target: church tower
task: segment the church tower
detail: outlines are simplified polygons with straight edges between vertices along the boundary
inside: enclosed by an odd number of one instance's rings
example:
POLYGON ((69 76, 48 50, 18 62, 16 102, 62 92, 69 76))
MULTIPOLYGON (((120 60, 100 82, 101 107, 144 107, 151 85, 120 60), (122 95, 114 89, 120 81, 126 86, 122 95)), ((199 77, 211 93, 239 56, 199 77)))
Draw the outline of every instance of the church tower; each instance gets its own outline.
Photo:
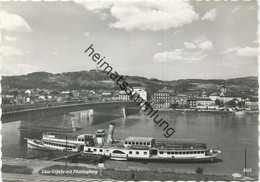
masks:
POLYGON ((224 96, 227 91, 227 89, 225 85, 225 82, 223 82, 222 85, 220 92, 220 96, 224 96))

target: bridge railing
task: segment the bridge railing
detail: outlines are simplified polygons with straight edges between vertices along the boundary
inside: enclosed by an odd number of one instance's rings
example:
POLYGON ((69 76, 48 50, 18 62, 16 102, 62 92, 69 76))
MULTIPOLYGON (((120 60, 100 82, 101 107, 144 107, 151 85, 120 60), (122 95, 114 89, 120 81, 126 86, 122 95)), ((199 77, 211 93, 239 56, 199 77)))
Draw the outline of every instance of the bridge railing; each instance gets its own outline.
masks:
MULTIPOLYGON (((134 102, 130 100, 128 101, 106 101, 92 102, 92 101, 81 103, 72 103, 68 104, 62 103, 58 105, 50 105, 44 106, 46 105, 39 107, 37 107, 37 105, 32 106, 33 108, 20 109, 8 111, 4 110, 6 108, 2 107, 2 113, 4 114, 20 112, 25 111, 29 111, 45 109, 50 108, 56 108, 65 107, 82 106, 92 104, 102 104, 107 103, 105 104, 114 103, 129 103, 134 102)), ((16 106, 15 104, 14 106, 16 106)), ((22 106, 21 104, 20 106, 22 106)))

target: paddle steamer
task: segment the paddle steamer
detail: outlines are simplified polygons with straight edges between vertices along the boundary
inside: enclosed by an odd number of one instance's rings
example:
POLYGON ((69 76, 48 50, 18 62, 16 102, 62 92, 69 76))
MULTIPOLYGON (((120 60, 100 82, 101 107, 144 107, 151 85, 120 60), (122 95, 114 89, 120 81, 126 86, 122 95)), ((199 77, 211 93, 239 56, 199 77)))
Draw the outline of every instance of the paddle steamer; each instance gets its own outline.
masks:
POLYGON ((114 160, 152 160, 159 161, 157 160, 170 161, 196 162, 201 161, 212 161, 222 152, 219 150, 207 149, 207 145, 203 143, 185 142, 165 140, 157 140, 153 138, 149 137, 128 137, 124 140, 116 140, 113 138, 114 128, 115 126, 112 122, 109 127, 107 138, 106 135, 105 130, 101 129, 97 130, 96 134, 73 135, 62 134, 52 133, 44 133, 42 140, 37 140, 27 139, 27 144, 28 148, 40 149, 49 150, 69 150, 73 152, 80 152, 84 155, 101 156, 114 160))

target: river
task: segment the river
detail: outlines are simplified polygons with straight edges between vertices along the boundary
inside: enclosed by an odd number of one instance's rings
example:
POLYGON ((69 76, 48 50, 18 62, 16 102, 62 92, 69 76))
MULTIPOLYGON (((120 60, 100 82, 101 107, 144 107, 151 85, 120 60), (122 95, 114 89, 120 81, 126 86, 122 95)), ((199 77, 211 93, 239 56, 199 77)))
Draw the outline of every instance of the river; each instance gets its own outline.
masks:
MULTIPOLYGON (((258 175, 258 114, 247 114, 238 116, 234 114, 230 113, 184 112, 160 112, 161 117, 168 121, 175 130, 175 132, 170 139, 177 139, 200 142, 206 143, 208 148, 213 149, 219 149, 223 153, 218 157, 220 162, 210 163, 158 163, 126 162, 106 160, 105 165, 116 168, 134 168, 138 167, 142 168, 163 169, 171 169, 182 172, 193 171, 198 167, 203 167, 206 173, 230 174, 233 173, 243 173, 244 163, 244 150, 247 149, 247 167, 252 169, 251 175, 258 175)), ((22 121, 18 121, 2 124, 2 154, 7 157, 24 158, 37 158, 46 156, 46 153, 38 152, 27 149, 26 144, 25 137, 32 138, 36 138, 40 139, 42 132, 51 130, 56 131, 64 131, 76 133, 94 133, 97 129, 102 128, 107 130, 110 122, 116 123, 114 138, 118 138, 123 139, 128 136, 144 136, 165 139, 163 130, 148 117, 144 114, 137 114, 129 116, 125 118, 118 114, 110 114, 114 112, 98 112, 94 111, 94 115, 88 115, 88 110, 74 113, 73 117, 76 122, 72 123, 68 116, 58 116, 41 119, 22 121), (75 119, 80 117, 79 121, 75 119)))

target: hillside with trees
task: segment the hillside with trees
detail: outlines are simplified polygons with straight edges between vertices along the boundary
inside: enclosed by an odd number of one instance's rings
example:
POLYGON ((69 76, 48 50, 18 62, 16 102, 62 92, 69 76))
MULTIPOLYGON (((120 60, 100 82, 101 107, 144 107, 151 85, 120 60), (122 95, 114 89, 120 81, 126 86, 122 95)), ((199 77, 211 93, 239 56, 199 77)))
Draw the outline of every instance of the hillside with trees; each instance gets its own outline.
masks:
MULTIPOLYGON (((24 75, 16 76, 2 76, 2 90, 5 91, 19 89, 23 89, 42 88, 54 90, 76 90, 91 89, 96 90, 100 89, 111 90, 119 90, 118 85, 113 82, 104 71, 96 70, 92 70, 88 71, 71 72, 59 73, 55 74, 44 72, 36 72, 24 75)), ((175 91, 175 93, 196 92, 205 91, 209 93, 218 92, 221 85, 224 81, 230 92, 234 93, 241 93, 256 94, 258 89, 258 77, 250 77, 227 79, 228 80, 218 79, 185 79, 169 81, 165 81, 153 78, 149 79, 144 77, 134 76, 130 76, 124 75, 124 79, 132 86, 141 86, 146 88, 150 92, 155 92, 160 89, 164 87, 175 91)))

